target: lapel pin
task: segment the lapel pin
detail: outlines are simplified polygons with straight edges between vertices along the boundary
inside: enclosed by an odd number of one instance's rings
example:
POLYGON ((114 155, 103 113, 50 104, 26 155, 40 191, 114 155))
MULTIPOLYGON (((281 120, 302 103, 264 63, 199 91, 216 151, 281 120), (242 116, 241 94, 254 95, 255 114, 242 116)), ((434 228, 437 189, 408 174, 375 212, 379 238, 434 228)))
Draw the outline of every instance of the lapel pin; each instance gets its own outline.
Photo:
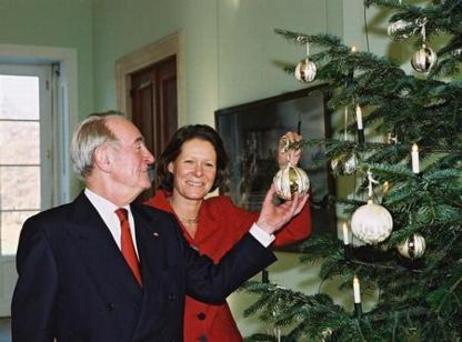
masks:
POLYGON ((158 238, 160 236, 159 233, 155 232, 153 232, 153 236, 154 238, 158 238))

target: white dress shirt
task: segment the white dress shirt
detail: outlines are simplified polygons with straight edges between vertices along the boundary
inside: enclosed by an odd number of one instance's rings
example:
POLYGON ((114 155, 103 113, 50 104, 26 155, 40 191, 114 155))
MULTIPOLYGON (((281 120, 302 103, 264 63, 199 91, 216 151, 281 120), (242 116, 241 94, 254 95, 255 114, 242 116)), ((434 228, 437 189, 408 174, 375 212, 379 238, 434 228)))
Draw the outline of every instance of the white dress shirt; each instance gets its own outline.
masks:
MULTIPOLYGON (((121 226, 119 218, 115 212, 119 207, 102 197, 87 188, 84 191, 84 193, 92 204, 96 209, 100 215, 106 225, 109 229, 119 249, 121 249, 121 226)), ((127 206, 121 207, 127 210, 131 235, 134 243, 134 248, 139 260, 139 256, 137 247, 135 229, 135 225, 132 213, 128 204, 127 206)))

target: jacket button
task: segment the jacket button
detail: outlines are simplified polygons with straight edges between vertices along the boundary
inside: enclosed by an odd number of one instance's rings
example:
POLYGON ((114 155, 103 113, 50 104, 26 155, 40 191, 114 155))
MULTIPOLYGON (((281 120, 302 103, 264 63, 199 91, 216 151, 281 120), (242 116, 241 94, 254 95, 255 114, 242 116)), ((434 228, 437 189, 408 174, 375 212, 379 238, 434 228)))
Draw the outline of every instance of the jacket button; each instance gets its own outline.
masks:
POLYGON ((176 300, 176 295, 172 293, 171 292, 168 296, 168 300, 172 301, 176 300))
POLYGON ((115 305, 112 303, 108 303, 107 306, 106 305, 108 311, 113 311, 115 309, 115 305))
POLYGON ((198 319, 202 321, 206 319, 206 314, 202 312, 200 312, 197 316, 198 319))

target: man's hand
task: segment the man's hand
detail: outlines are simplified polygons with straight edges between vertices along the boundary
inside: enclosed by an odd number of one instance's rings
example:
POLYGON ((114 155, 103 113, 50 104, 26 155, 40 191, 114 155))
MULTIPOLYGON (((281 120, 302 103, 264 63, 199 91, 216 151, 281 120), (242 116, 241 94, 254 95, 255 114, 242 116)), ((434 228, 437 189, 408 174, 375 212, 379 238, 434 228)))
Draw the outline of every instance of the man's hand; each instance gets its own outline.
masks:
POLYGON ((257 224, 258 226, 269 234, 272 234, 281 228, 302 210, 308 199, 308 194, 301 194, 295 193, 292 200, 283 203, 279 205, 275 205, 273 202, 273 198, 276 192, 275 188, 273 184, 267 193, 265 197, 257 224))

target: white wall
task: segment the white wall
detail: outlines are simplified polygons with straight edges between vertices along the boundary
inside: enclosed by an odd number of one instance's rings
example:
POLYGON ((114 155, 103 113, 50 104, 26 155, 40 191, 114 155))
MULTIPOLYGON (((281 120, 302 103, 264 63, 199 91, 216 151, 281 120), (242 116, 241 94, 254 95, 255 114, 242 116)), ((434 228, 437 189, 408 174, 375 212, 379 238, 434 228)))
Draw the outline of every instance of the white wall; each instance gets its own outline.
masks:
MULTIPOLYGON (((339 12, 341 1, 299 0, 282 1, 278 0, 197 0, 193 1, 183 0, 158 1, 140 0, 96 0, 94 8, 95 101, 98 110, 112 108, 116 106, 114 67, 115 60, 132 51, 156 41, 172 32, 181 31, 184 39, 185 102, 186 116, 180 124, 195 123, 203 123, 214 124, 214 110, 270 96, 297 89, 303 86, 295 81, 276 66, 274 61, 295 62, 302 58, 305 52, 304 48, 288 43, 272 31, 276 28, 283 28, 312 33, 331 31, 327 21, 329 16, 328 11, 339 12)), ((331 26, 338 32, 338 17, 331 26)))

